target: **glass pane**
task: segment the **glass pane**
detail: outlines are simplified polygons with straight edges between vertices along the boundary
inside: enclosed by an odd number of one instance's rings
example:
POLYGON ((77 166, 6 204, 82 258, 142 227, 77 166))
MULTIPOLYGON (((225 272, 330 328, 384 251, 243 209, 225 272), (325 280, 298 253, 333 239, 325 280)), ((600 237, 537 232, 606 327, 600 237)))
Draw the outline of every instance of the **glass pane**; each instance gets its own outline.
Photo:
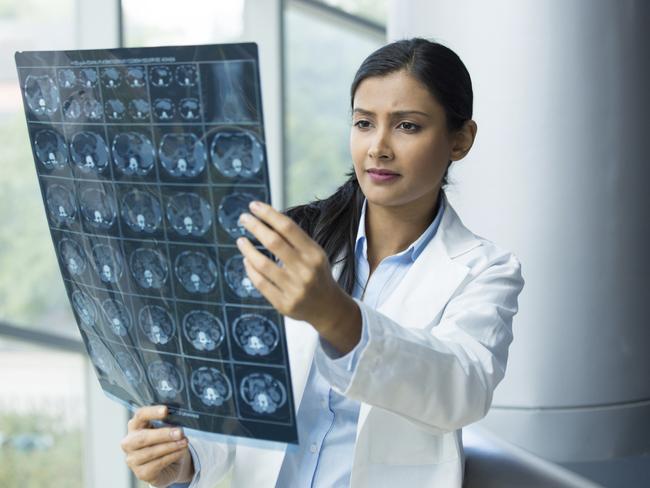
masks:
POLYGON ((84 400, 85 396, 84 360, 81 354, 59 352, 32 347, 19 343, 0 339, 0 446, 0 485, 4 488, 36 488, 52 486, 52 480, 56 480, 56 486, 74 488, 83 486, 83 446, 86 415, 84 400))
POLYGON ((75 46, 75 0, 1 0, 0 5, 0 141, 0 165, 0 249, 0 320, 32 327, 44 327, 53 332, 74 336, 78 334, 64 290, 42 203, 28 137, 14 60, 14 51, 21 50, 65 49, 75 46))
POLYGON ((320 2, 339 9, 351 14, 379 24, 385 26, 387 21, 387 0, 319 0, 320 2))
POLYGON ((244 0, 230 0, 226 2, 206 2, 202 0, 184 0, 180 2, 162 2, 158 0, 122 0, 124 35, 125 47, 165 45, 204 44, 223 42, 232 42, 242 35, 244 0))
POLYGON ((350 109, 349 88, 356 71, 365 57, 380 46, 377 42, 320 20, 297 9, 288 8, 285 14, 286 56, 287 64, 286 80, 287 158, 287 206, 293 205, 328 196, 345 180, 345 173, 353 167, 349 151, 350 109), (313 53, 327 53, 320 56, 315 60, 313 53))

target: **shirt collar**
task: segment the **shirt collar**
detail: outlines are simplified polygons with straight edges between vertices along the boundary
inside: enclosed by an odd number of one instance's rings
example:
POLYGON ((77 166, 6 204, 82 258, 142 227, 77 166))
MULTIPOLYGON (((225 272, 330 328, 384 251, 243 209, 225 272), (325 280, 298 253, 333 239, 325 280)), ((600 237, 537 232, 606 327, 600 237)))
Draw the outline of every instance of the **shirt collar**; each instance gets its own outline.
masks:
MULTIPOLYGON (((439 225, 445 206, 445 200, 442 196, 442 190, 440 190, 438 200, 438 210, 434 219, 424 232, 402 252, 395 254, 395 256, 399 256, 408 255, 412 262, 415 261, 424 248, 435 234, 439 225)), ((358 258, 362 254, 367 260, 367 241, 365 225, 365 219, 367 203, 367 199, 364 198, 355 244, 355 253, 358 258)))

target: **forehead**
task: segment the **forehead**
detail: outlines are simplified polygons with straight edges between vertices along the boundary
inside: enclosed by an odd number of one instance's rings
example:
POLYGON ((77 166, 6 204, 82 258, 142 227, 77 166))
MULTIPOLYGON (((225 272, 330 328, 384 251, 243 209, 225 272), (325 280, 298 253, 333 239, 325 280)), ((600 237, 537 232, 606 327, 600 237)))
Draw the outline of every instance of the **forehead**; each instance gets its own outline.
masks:
POLYGON ((418 110, 432 114, 440 113, 443 109, 423 84, 405 71, 397 71, 384 76, 375 76, 364 79, 359 85, 354 95, 353 108, 359 108, 377 113, 405 110, 418 110))

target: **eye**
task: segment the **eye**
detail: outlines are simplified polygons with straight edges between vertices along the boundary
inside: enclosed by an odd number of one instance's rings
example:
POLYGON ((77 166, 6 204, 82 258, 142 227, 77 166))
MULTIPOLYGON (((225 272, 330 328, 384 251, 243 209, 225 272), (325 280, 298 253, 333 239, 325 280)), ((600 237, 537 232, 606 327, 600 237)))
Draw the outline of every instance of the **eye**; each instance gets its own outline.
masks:
POLYGON ((353 125, 359 128, 359 129, 363 129, 368 128, 370 124, 369 121, 361 119, 354 123, 353 125))
POLYGON ((413 123, 404 121, 400 123, 398 127, 399 127, 409 132, 416 132, 420 127, 417 125, 413 123))

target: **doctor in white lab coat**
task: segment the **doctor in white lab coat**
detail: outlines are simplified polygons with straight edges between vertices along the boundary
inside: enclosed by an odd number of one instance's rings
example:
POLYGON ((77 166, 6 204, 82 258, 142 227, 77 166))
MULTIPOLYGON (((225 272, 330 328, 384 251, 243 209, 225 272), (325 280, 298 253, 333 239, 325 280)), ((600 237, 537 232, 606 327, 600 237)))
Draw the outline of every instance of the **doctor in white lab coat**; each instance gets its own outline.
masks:
MULTIPOLYGON (((351 87, 353 116, 350 143, 355 174, 332 196, 318 204, 282 214, 260 201, 242 223, 279 261, 273 261, 257 250, 246 238, 238 242, 250 280, 284 317, 295 404, 298 411, 313 360, 326 378, 328 355, 322 346, 324 341, 342 356, 356 350, 359 357, 348 385, 335 391, 360 404, 352 459, 348 461, 350 487, 461 487, 464 468, 461 429, 487 414, 495 388, 504 376, 512 334, 512 320, 518 309, 518 296, 524 285, 519 261, 512 253, 466 229, 443 190, 449 165, 468 154, 477 132, 471 116, 472 95, 470 77, 460 59, 448 48, 421 38, 394 42, 371 54, 361 66, 351 87), (365 197, 367 206, 365 219, 370 275, 386 258, 404 249, 429 227, 440 199, 444 204, 437 230, 388 297, 375 309, 349 295, 341 285, 348 248, 310 238, 321 214, 336 210, 357 226, 355 210, 365 197)), ((129 432, 122 444, 129 465, 138 477, 158 487, 186 481, 193 488, 212 488, 229 476, 233 487, 276 487, 286 451, 223 444, 192 437, 170 442, 171 429, 148 429, 148 421, 164 417, 164 413, 150 407, 139 410, 129 424, 129 432)), ((304 486, 298 480, 290 486, 304 486)))

